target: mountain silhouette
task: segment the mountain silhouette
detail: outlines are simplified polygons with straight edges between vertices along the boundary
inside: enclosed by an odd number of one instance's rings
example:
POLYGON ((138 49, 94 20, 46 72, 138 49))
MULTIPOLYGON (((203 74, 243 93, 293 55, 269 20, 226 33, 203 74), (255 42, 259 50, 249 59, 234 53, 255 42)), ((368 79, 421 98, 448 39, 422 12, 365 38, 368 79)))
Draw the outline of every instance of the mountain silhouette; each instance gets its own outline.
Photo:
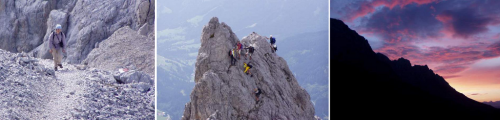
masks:
POLYGON ((440 76, 436 74, 426 66, 417 65, 412 66, 409 60, 402 58, 392 61, 384 55, 379 53, 375 53, 371 48, 367 40, 351 29, 340 20, 334 19, 330 19, 331 61, 331 67, 332 71, 331 76, 333 92, 335 102, 332 107, 335 114, 341 117, 357 118, 358 117, 394 119, 434 119, 438 118, 451 119, 500 119, 500 110, 473 100, 458 92, 454 89, 440 76), (351 116, 355 114, 360 116, 351 116))

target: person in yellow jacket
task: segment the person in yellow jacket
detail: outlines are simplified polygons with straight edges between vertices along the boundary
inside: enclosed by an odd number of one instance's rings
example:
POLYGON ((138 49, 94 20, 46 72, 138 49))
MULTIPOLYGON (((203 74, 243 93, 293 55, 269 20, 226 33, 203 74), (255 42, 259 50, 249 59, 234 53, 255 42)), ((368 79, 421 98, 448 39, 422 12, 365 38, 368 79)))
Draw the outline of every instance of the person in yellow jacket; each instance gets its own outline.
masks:
POLYGON ((229 52, 229 56, 231 57, 231 66, 235 65, 236 63, 236 54, 235 49, 231 49, 229 52))
POLYGON ((248 70, 253 67, 250 63, 246 64, 248 63, 244 63, 244 67, 245 69, 244 73, 248 74, 246 75, 250 74, 251 76, 251 77, 254 75, 251 75, 251 72, 248 70))

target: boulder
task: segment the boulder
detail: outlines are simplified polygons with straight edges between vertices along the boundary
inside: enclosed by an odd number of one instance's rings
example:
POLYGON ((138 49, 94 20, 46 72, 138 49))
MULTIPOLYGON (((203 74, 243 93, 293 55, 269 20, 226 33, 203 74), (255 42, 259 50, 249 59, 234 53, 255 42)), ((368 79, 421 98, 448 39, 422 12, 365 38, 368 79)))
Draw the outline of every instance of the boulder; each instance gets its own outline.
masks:
POLYGON ((140 71, 130 70, 132 71, 122 72, 124 73, 115 72, 113 75, 115 79, 118 83, 124 84, 135 83, 141 83, 141 82, 146 84, 153 85, 154 85, 154 80, 148 75, 141 71, 140 71))

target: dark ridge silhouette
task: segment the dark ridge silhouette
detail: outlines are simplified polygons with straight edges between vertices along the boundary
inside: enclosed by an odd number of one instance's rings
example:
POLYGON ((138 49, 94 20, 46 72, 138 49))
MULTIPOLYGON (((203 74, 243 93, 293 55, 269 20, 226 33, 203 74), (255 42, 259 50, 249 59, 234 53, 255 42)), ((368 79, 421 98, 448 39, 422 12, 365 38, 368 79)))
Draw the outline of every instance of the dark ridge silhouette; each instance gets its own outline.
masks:
POLYGON ((371 48, 367 40, 351 29, 341 21, 336 19, 330 19, 331 61, 331 81, 335 102, 332 107, 336 117, 340 118, 345 117, 354 119, 359 118, 409 119, 492 119, 496 120, 500 119, 500 110, 473 100, 468 98, 455 90, 440 76, 436 74, 426 66, 422 66, 418 65, 412 66, 409 60, 402 58, 392 61, 384 55, 379 53, 375 53, 371 48))

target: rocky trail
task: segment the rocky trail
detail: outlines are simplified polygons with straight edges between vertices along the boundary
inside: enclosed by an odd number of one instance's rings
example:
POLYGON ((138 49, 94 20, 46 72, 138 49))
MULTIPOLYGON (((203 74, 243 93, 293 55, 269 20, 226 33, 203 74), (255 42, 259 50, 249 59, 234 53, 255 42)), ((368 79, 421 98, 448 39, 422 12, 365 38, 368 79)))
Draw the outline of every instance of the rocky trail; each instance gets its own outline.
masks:
POLYGON ((64 68, 57 71, 53 70, 53 61, 49 59, 40 59, 31 57, 24 53, 11 53, 0 49, 0 99, 2 106, 0 106, 0 118, 11 119, 44 119, 48 120, 57 119, 127 119, 154 119, 154 82, 145 72, 131 70, 123 73, 100 70, 93 68, 87 68, 86 66, 63 63, 64 68))
MULTIPOLYGON (((51 88, 49 93, 49 100, 46 105, 46 113, 42 114, 44 119, 67 119, 71 117, 71 113, 69 111, 79 107, 84 102, 84 98, 82 95, 85 89, 85 85, 81 84, 85 82, 85 73, 77 70, 75 66, 66 64, 62 64, 64 68, 60 70, 55 72, 55 80, 46 88, 51 88)), ((42 60, 41 63, 47 66, 51 66, 52 61, 48 60, 42 60)))

